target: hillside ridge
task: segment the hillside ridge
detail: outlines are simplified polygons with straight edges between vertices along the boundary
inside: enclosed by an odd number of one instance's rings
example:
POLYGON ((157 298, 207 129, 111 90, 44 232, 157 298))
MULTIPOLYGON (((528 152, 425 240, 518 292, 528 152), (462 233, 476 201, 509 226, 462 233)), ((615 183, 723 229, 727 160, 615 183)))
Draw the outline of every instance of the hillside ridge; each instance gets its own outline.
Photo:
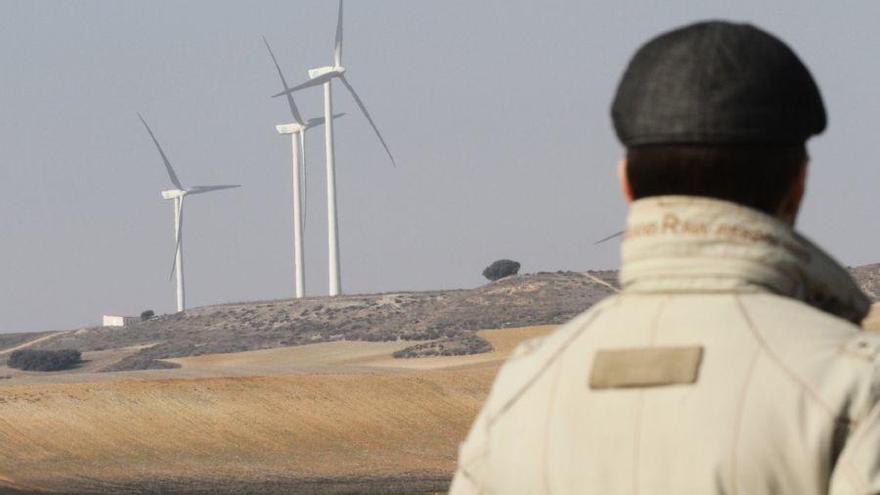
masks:
MULTIPOLYGON (((178 365, 162 360, 210 354, 239 352, 335 341, 412 341, 412 346, 397 353, 398 357, 419 357, 425 355, 460 355, 490 351, 492 346, 475 334, 477 330, 561 324, 587 309, 600 300, 615 293, 619 287, 616 270, 593 270, 585 272, 543 272, 511 276, 477 288, 320 297, 241 303, 228 303, 194 308, 183 313, 164 315, 125 328, 93 327, 70 331, 31 344, 34 349, 74 349, 84 352, 142 346, 140 350, 104 368, 107 372, 170 368, 178 365)), ((879 263, 849 268, 855 280, 874 301, 880 300, 880 267, 879 263)), ((21 346, 21 336, 11 341, 21 346)))

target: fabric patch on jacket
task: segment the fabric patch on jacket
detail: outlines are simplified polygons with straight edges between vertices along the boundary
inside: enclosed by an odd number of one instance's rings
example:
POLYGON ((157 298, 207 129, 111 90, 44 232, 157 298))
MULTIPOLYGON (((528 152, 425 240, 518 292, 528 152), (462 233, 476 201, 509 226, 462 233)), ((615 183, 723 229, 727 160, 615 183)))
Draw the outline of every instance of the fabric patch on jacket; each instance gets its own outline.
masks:
POLYGON ((588 383, 592 389, 654 387, 681 384, 691 384, 697 382, 703 351, 703 346, 691 346, 687 347, 658 347, 606 350, 597 351, 588 383))

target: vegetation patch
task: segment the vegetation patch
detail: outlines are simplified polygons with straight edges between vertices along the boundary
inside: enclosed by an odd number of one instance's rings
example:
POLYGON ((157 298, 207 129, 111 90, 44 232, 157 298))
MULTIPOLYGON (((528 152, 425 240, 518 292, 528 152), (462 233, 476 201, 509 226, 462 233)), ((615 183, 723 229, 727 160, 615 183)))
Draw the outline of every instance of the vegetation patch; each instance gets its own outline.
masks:
POLYGON ((147 370, 170 369, 180 368, 181 364, 156 359, 148 355, 136 354, 123 359, 118 362, 100 370, 102 372, 115 372, 124 371, 147 370))
POLYGON ((72 349, 49 350, 21 349, 12 352, 9 357, 7 363, 9 367, 27 371, 44 371, 44 372, 65 370, 74 367, 82 362, 80 351, 72 349))
POLYGON ((490 281, 496 281, 509 276, 515 275, 518 273, 521 266, 519 262, 507 259, 501 259, 494 262, 484 269, 482 275, 490 281))
POLYGON ((456 356, 478 354, 492 351, 493 347, 490 343, 481 337, 475 334, 468 334, 450 338, 414 345, 393 353, 393 357, 398 358, 415 358, 433 356, 456 356))

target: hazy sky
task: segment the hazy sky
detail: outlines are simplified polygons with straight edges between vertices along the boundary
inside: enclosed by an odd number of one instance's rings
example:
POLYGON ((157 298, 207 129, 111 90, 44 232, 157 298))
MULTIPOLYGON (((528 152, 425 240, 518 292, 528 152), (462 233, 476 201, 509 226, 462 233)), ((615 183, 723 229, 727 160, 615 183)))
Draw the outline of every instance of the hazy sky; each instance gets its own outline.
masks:
MULTIPOLYGON (((617 242, 594 247, 592 241, 618 229, 626 212, 615 183, 615 163, 621 153, 607 114, 613 90, 629 56, 648 37, 690 21, 715 17, 751 21, 780 35, 803 57, 820 84, 829 112, 829 130, 809 146, 814 163, 800 228, 848 265, 880 261, 880 217, 876 212, 880 72, 875 51, 880 44, 880 1, 660 1, 602 2, 578 0, 348 0, 346 7, 345 66, 397 157, 399 168, 393 169, 353 102, 337 84, 336 109, 350 113, 337 123, 337 168, 343 284, 347 293, 478 286, 482 267, 501 256, 519 260, 525 272, 617 267, 617 242)), ((171 205, 158 194, 170 185, 155 149, 135 116, 139 110, 148 119, 185 185, 239 183, 244 188, 194 197, 187 202, 184 249, 189 306, 284 297, 292 295, 290 151, 288 138, 277 135, 274 125, 288 120, 285 103, 269 98, 280 86, 259 35, 267 35, 292 83, 306 79, 306 69, 330 63, 337 3, 331 0, 241 1, 0 1, 0 332, 65 328, 95 324, 103 313, 137 314, 147 307, 164 313, 174 308, 174 283, 167 281, 173 250, 171 205)), ((308 141, 307 291, 313 296, 327 292, 322 132, 313 132, 308 141)), ((309 117, 321 112, 321 90, 299 94, 299 104, 309 117)))

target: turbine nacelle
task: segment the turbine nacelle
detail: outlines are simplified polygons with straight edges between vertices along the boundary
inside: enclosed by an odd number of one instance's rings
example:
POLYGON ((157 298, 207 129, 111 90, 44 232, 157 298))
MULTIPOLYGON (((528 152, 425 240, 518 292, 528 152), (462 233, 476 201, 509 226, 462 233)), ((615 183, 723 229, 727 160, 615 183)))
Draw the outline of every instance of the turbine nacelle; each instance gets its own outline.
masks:
POLYGON ((344 76, 346 69, 341 66, 327 66, 309 70, 310 79, 298 85, 291 88, 285 85, 285 90, 273 95, 273 98, 292 94, 293 93, 308 88, 319 86, 335 78, 345 80, 344 76))
POLYGON ((324 79, 329 79, 333 77, 338 77, 343 75, 346 71, 345 67, 339 66, 326 66, 308 70, 308 72, 310 79, 315 79, 320 77, 325 76, 324 79))
POLYGON ((279 134, 296 134, 301 132, 305 130, 307 126, 297 123, 290 123, 284 124, 276 125, 276 129, 279 134))
POLYGON ((165 190, 161 191, 161 194, 164 199, 169 200, 180 198, 186 195, 187 191, 179 189, 174 189, 170 190, 165 190))
MULTIPOLYGON (((318 126, 324 125, 325 121, 325 117, 316 117, 310 119, 303 124, 296 123, 280 124, 275 126, 278 133, 283 135, 296 134, 300 133, 318 126)), ((334 119, 337 119, 347 115, 343 112, 332 115, 334 119)))

